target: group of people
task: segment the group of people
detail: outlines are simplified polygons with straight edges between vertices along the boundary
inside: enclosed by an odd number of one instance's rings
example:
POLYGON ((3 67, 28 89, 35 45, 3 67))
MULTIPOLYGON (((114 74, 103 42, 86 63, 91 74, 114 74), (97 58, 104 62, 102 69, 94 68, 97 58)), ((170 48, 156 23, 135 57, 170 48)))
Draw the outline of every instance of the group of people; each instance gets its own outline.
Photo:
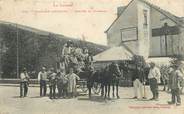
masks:
MULTIPOLYGON (((143 75, 142 70, 144 70, 139 67, 136 68, 135 73, 133 76, 134 95, 133 99, 134 98, 135 99, 139 98, 144 99, 146 98, 145 93, 146 90, 145 90, 144 86, 146 82, 147 81, 149 82, 150 88, 151 91, 153 96, 150 100, 154 100, 158 101, 159 99, 158 83, 159 85, 161 81, 161 76, 160 69, 157 67, 156 66, 154 62, 150 63, 150 69, 147 78, 143 75), (138 95, 138 90, 140 94, 140 96, 138 96, 138 95), (149 79, 147 80, 145 79, 149 79)), ((180 66, 178 65, 172 65, 174 66, 170 66, 168 72, 169 77, 168 82, 168 86, 171 91, 171 101, 168 101, 168 104, 172 104, 181 105, 180 90, 182 86, 181 83, 183 80, 184 75, 180 66)))
MULTIPOLYGON (((87 67, 91 66, 93 60, 92 55, 88 50, 87 48, 80 48, 80 46, 74 45, 74 43, 70 40, 64 44, 64 45, 61 52, 61 58, 57 67, 57 71, 53 68, 47 69, 44 67, 42 67, 42 69, 38 74, 38 78, 40 85, 40 96, 46 96, 47 88, 47 84, 49 85, 50 91, 50 98, 56 98, 56 87, 58 91, 58 97, 62 97, 60 96, 67 97, 71 97, 76 96, 76 80, 80 80, 79 76, 75 75, 81 72, 87 67)), ((28 87, 29 83, 29 77, 26 69, 24 68, 21 74, 20 75, 21 80, 20 89, 20 97, 24 97, 27 96, 28 87)))
MULTIPOLYGON (((48 69, 47 71, 45 67, 42 67, 42 69, 38 74, 38 79, 40 83, 40 96, 46 96, 47 88, 47 84, 49 85, 50 91, 49 97, 52 99, 52 98, 56 98, 56 87, 58 91, 58 93, 57 98, 63 97, 64 98, 69 97, 69 98, 78 96, 77 95, 76 86, 76 81, 80 79, 79 76, 74 73, 74 69, 72 68, 69 69, 69 73, 65 73, 64 69, 60 69, 56 71, 52 68, 48 69)), ((133 79, 134 95, 133 99, 139 99, 137 98, 145 99, 146 97, 144 92, 146 91, 144 88, 147 81, 149 82, 150 88, 151 91, 153 96, 150 100, 154 100, 158 101, 159 100, 159 96, 158 85, 161 81, 161 75, 160 70, 153 62, 151 63, 150 64, 150 69, 147 77, 147 79, 143 73, 143 69, 141 67, 137 66, 132 79, 133 79), (140 96, 138 94, 139 92, 140 96)), ((171 91, 171 101, 168 102, 168 104, 172 104, 181 105, 180 90, 182 86, 181 87, 181 82, 183 79, 183 75, 184 75, 181 68, 177 65, 172 65, 174 66, 170 66, 168 71, 169 79, 168 84, 169 82, 169 88, 171 91)), ((26 97, 27 95, 29 80, 29 76, 26 69, 23 69, 23 71, 20 75, 21 80, 20 83, 20 97, 26 97)), ((108 74, 110 74, 115 75, 110 70, 108 74)), ((103 86, 102 89, 101 94, 104 95, 103 86)), ((119 72, 117 72, 120 76, 119 70, 116 70, 119 72)), ((118 93, 117 91, 117 96, 119 99, 118 93)), ((112 65, 109 66, 113 66, 113 63, 112 65)), ((107 85, 106 88, 104 89, 107 89, 107 85)))
MULTIPOLYGON (((42 69, 38 74, 38 80, 40 84, 40 97, 45 96, 46 96, 47 90, 47 83, 49 86, 50 91, 49 96, 49 98, 52 99, 63 97, 64 98, 68 97, 69 98, 76 97, 77 94, 76 89, 76 81, 81 79, 79 77, 79 76, 74 73, 73 68, 71 68, 69 69, 69 73, 67 74, 64 73, 64 69, 61 69, 57 71, 54 70, 54 68, 51 68, 48 70, 47 71, 45 67, 42 67, 42 69), (56 94, 56 87, 58 91, 58 92, 57 96, 56 94)), ((26 69, 23 69, 23 71, 20 76, 21 80, 20 85, 20 97, 25 97, 27 96, 29 80, 29 77, 26 69)))
POLYGON ((71 69, 71 66, 74 70, 74 72, 80 72, 87 66, 88 66, 92 65, 93 57, 92 58, 92 53, 90 52, 89 51, 87 47, 81 48, 81 46, 75 45, 74 44, 70 39, 66 44, 64 44, 61 55, 61 61, 60 59, 61 64, 60 67, 64 67, 67 73, 70 67, 71 69))
MULTIPOLYGON (((47 84, 49 85, 50 91, 49 97, 52 98, 50 99, 56 98, 56 87, 58 91, 57 97, 59 98, 62 97, 66 98, 67 97, 74 97, 77 95, 76 88, 76 80, 80 79, 78 75, 76 75, 80 72, 84 72, 85 68, 91 68, 92 65, 93 67, 93 60, 91 52, 90 54, 87 48, 81 49, 80 46, 74 46, 73 42, 69 40, 63 47, 61 57, 59 69, 55 70, 54 68, 47 69, 43 66, 42 69, 38 74, 38 78, 40 85, 40 96, 46 96, 47 90, 47 84)), ((144 67, 137 65, 136 64, 136 69, 134 69, 134 73, 132 76, 133 85, 134 89, 134 97, 132 98, 136 99, 139 98, 144 99, 146 98, 145 93, 145 85, 148 81, 149 82, 150 88, 151 91, 153 96, 150 100, 154 100, 159 101, 159 97, 158 84, 162 81, 160 80, 165 74, 160 73, 160 69, 156 67, 155 63, 151 62, 153 63, 150 63, 150 68, 148 73, 146 77, 144 70, 144 67)), ((169 70, 167 70, 167 74, 168 76, 167 81, 168 87, 171 91, 172 96, 170 102, 167 103, 171 104, 175 104, 179 105, 181 104, 180 91, 182 86, 181 85, 181 80, 183 80, 183 76, 184 74, 179 66, 175 65, 169 67, 169 70)), ((114 94, 114 86, 116 86, 116 90, 117 98, 119 98, 118 92, 119 80, 121 76, 121 73, 119 68, 117 64, 114 63, 101 72, 107 75, 101 77, 101 83, 102 85, 101 90, 102 96, 107 94, 109 97, 110 89, 110 84, 113 84, 113 96, 114 94), (113 76, 108 76, 111 75, 113 76)), ((25 67, 20 75, 21 80, 20 83, 20 97, 25 97, 27 96, 29 81, 30 78, 25 67)), ((91 88, 92 86, 91 79, 88 84, 89 88, 89 96, 91 96, 91 88)), ((92 74, 99 75, 98 71, 94 73, 92 70, 92 74)), ((165 85, 164 88, 165 90, 165 85)))
POLYGON ((49 96, 52 100, 53 97, 55 100, 56 96, 56 88, 57 86, 58 94, 58 98, 63 97, 63 98, 68 97, 72 97, 76 96, 76 81, 80 79, 78 75, 75 74, 73 68, 71 68, 70 67, 68 75, 67 73, 66 75, 64 69, 61 69, 56 72, 54 69, 55 68, 52 68, 48 71, 47 72, 45 66, 44 68, 43 66, 42 71, 40 71, 38 75, 38 79, 40 82, 40 96, 46 96, 47 85, 47 81, 48 79, 48 84, 50 89, 50 93, 49 96))

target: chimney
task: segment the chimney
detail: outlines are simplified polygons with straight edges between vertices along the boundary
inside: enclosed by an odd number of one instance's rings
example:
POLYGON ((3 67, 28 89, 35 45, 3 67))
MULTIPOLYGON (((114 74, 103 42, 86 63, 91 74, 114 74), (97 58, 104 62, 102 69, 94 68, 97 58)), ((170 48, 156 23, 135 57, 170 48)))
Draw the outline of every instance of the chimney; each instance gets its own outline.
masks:
POLYGON ((119 17, 126 7, 127 6, 119 6, 121 7, 117 7, 117 16, 119 17))

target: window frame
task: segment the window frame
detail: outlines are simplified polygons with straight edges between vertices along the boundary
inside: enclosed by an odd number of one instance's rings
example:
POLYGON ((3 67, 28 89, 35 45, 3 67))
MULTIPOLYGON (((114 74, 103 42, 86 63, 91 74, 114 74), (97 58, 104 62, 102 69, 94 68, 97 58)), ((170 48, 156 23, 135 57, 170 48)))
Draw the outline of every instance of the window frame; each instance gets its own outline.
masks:
POLYGON ((138 27, 126 27, 128 28, 124 28, 120 29, 121 35, 121 42, 126 42, 137 41, 138 39, 138 27), (133 30, 134 28, 136 31, 136 36, 135 37, 137 38, 128 40, 123 40, 123 31, 129 31, 133 30))

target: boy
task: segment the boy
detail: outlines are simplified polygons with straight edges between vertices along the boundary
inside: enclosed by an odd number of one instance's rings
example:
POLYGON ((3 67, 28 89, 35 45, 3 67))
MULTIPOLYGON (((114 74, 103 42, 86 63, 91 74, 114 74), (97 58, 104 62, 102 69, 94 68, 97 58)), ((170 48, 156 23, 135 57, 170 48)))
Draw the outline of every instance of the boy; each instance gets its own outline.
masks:
POLYGON ((73 72, 73 68, 71 68, 69 69, 69 73, 66 77, 68 78, 68 92, 70 96, 68 97, 74 97, 75 96, 76 98, 76 80, 80 80, 79 76, 78 76, 73 72))

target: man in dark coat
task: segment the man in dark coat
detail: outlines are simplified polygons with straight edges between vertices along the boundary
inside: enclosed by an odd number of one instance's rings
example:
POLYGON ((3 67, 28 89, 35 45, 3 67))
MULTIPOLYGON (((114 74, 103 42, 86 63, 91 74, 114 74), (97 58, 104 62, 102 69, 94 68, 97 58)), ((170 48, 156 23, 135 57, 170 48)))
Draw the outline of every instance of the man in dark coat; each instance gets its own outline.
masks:
POLYGON ((136 64, 136 68, 134 69, 134 73, 132 77, 133 84, 134 88, 134 97, 132 98, 137 99, 138 97, 138 92, 139 90, 140 98, 143 99, 144 98, 143 93, 143 84, 145 81, 145 77, 143 69, 144 71, 144 69, 140 67, 139 68, 136 64))

